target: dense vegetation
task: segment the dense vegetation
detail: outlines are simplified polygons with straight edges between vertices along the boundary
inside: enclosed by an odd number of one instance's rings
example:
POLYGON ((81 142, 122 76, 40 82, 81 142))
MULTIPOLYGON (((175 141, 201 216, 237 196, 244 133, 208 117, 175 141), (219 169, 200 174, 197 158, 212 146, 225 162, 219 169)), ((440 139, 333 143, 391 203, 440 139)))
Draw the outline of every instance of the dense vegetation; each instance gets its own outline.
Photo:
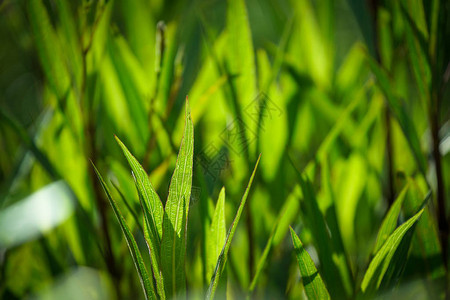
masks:
POLYGON ((101 299, 241 298, 336 299, 396 298, 403 297, 442 299, 450 297, 448 269, 449 250, 450 148, 450 1, 440 0, 405 0, 393 1, 323 0, 133 1, 3 0, 0 4, 0 298, 101 299))

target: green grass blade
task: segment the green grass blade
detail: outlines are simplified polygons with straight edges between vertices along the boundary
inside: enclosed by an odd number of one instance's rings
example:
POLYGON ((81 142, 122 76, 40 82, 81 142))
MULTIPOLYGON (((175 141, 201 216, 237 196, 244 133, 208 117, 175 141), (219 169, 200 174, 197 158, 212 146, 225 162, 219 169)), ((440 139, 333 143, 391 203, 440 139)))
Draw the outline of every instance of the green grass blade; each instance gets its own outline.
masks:
POLYGON ((390 235, 395 229, 397 224, 398 217, 400 213, 403 202, 405 198, 406 193, 408 189, 408 185, 403 188, 403 189, 393 204, 390 208, 387 214, 383 220, 382 224, 378 232, 377 238, 373 253, 377 253, 390 235))
POLYGON ((154 234, 155 241, 158 241, 157 245, 159 246, 159 242, 162 236, 163 206, 159 197, 149 180, 148 176, 144 169, 116 135, 116 140, 123 152, 133 172, 136 183, 137 188, 143 198, 144 202, 144 211, 145 215, 149 222, 152 234, 154 234))
POLYGON ((375 291, 379 288, 387 269, 391 263, 393 257, 404 237, 407 232, 412 229, 414 224, 416 223, 423 213, 424 209, 421 209, 420 211, 395 230, 389 237, 381 248, 377 253, 370 263, 368 268, 365 274, 361 285, 361 289, 363 293, 367 293, 369 294, 375 291))
POLYGON ((235 232, 241 216, 243 210, 254 178, 261 156, 260 154, 256 163, 248 184, 242 199, 235 217, 228 232, 226 240, 218 259, 214 272, 211 279, 209 287, 207 292, 206 299, 213 299, 221 276, 226 264, 228 256, 228 252, 235 232))
POLYGON ((161 245, 161 264, 167 297, 183 296, 185 292, 185 269, 186 241, 186 233, 188 210, 192 184, 193 156, 194 149, 193 142, 193 124, 191 118, 188 100, 186 100, 186 117, 184 133, 179 152, 174 173, 173 174, 169 189, 169 193, 165 208, 163 227, 163 233, 161 245))
POLYGON ((152 279, 149 275, 147 271, 142 257, 136 242, 125 220, 115 202, 112 198, 108 188, 102 177, 94 164, 93 166, 95 171, 103 188, 112 207, 115 215, 118 220, 123 233, 126 239, 131 255, 139 276, 144 292, 146 299, 157 299, 152 279))
MULTIPOLYGON (((432 279, 442 278, 444 276, 445 272, 444 264, 442 259, 435 259, 441 256, 442 249, 439 240, 439 235, 436 223, 434 219, 434 212, 427 206, 422 216, 416 226, 412 243, 410 255, 416 257, 415 261, 410 261, 408 270, 409 274, 417 272, 422 275, 425 271, 432 279)), ((409 190, 403 205, 403 211, 406 217, 408 218, 412 216, 420 209, 423 204, 423 200, 424 196, 422 191, 417 184, 416 181, 410 178, 408 181, 411 187, 409 190)), ((425 197, 425 199, 430 198, 432 193, 428 192, 425 197)))
POLYGON ((322 267, 322 275, 329 289, 333 295, 337 295, 337 297, 345 298, 352 292, 345 289, 344 278, 341 276, 336 276, 336 274, 340 274, 337 264, 338 262, 333 259, 336 253, 333 246, 333 242, 329 233, 326 222, 322 213, 319 208, 311 182, 307 179, 303 179, 301 175, 298 176, 302 190, 304 199, 304 211, 303 215, 306 223, 311 230, 315 244, 322 267))
POLYGON ((149 250, 151 260, 152 270, 156 280, 157 288, 158 293, 161 299, 166 299, 165 293, 164 282, 161 268, 160 253, 160 240, 156 241, 156 234, 151 232, 150 217, 152 213, 147 209, 143 203, 144 198, 141 192, 138 188, 138 184, 135 176, 134 178, 135 182, 138 192, 139 196, 139 200, 141 204, 141 208, 143 212, 143 227, 144 237, 149 250))
POLYGON ((308 253, 304 248, 302 242, 292 228, 290 228, 291 235, 296 255, 306 294, 309 299, 330 299, 330 296, 326 287, 313 261, 308 253))
POLYGON ((207 269, 206 274, 207 278, 211 278, 219 256, 226 239, 226 231, 225 208, 225 188, 223 187, 220 192, 219 195, 212 219, 210 228, 209 233, 206 237, 207 239, 206 244, 207 242, 207 269))
POLYGON ((144 229, 145 227, 149 235, 145 235, 147 244, 149 248, 153 273, 155 277, 159 294, 161 298, 165 298, 164 286, 160 264, 160 249, 162 233, 162 227, 163 207, 160 199, 150 182, 147 174, 143 168, 116 135, 116 139, 124 154, 133 172, 133 175, 138 192, 144 217, 144 229))

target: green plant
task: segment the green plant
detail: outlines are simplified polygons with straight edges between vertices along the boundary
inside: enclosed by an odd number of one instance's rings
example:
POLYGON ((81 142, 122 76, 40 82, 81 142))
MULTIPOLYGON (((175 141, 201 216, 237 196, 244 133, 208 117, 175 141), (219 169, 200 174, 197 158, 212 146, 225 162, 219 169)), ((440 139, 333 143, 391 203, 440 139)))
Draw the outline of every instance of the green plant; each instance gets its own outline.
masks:
POLYGON ((261 299, 273 298, 302 299, 315 293, 339 299, 382 298, 446 298, 449 294, 448 207, 450 196, 450 64, 450 1, 440 0, 361 1, 357 0, 223 0, 136 0, 132 1, 0 0, 0 298, 51 298, 100 299, 158 297, 217 297, 261 299), (192 124, 186 122, 185 96, 189 95, 192 124), (253 178, 250 197, 241 198, 249 179, 253 178), (111 187, 108 194, 117 201, 112 207, 101 183, 111 187), (181 168, 176 156, 185 158, 189 169, 181 168), (195 140, 187 140, 185 132, 192 134, 195 126, 195 140), (105 178, 100 181, 90 161, 105 178), (289 236, 289 225, 299 234, 289 236), (252 177, 252 172, 258 160, 258 173, 252 177), (140 276, 146 293, 140 291, 140 276), (184 156, 195 146, 191 157, 184 156))
MULTIPOLYGON (((360 284, 339 281, 334 283, 338 279, 329 272, 341 272, 342 268, 349 267, 344 260, 337 259, 340 252, 338 240, 342 239, 339 233, 335 231, 330 235, 326 228, 330 228, 328 224, 324 221, 324 217, 316 205, 316 201, 312 193, 312 187, 309 181, 304 181, 300 176, 300 181, 306 205, 312 205, 307 210, 316 224, 315 228, 322 228, 322 230, 314 233, 314 239, 320 259, 324 264, 320 273, 317 269, 313 261, 293 229, 291 227, 291 235, 302 279, 306 294, 309 299, 352 298, 373 298, 379 291, 390 290, 400 278, 405 268, 407 255, 410 247, 415 226, 422 215, 430 195, 428 194, 416 214, 396 228, 396 224, 400 213, 400 209, 406 193, 406 187, 395 201, 385 217, 379 230, 376 244, 373 250, 369 265, 360 284), (350 285, 350 289, 343 291, 339 289, 350 285), (326 279, 322 280, 321 272, 326 279)), ((350 277, 344 277, 340 280, 346 280, 350 277)), ((345 251, 342 256, 347 257, 345 251)), ((344 274, 351 277, 351 274, 344 274)))
MULTIPOLYGON (((192 180, 193 156, 193 125, 188 104, 186 100, 186 120, 184 134, 170 186, 167 200, 164 207, 158 195, 153 188, 145 171, 120 140, 116 137, 118 143, 122 149, 132 169, 134 179, 138 192, 144 219, 143 227, 145 239, 149 249, 151 265, 149 274, 146 268, 142 256, 131 231, 98 170, 94 168, 124 234, 136 268, 139 275, 146 299, 186 298, 185 273, 186 237, 192 180)), ((225 268, 231 243, 245 205, 259 161, 259 157, 240 204, 235 218, 224 241, 223 239, 225 224, 224 210, 225 190, 221 191, 212 221, 211 229, 208 246, 208 263, 215 265, 207 295, 207 299, 213 299, 221 276, 225 268)))

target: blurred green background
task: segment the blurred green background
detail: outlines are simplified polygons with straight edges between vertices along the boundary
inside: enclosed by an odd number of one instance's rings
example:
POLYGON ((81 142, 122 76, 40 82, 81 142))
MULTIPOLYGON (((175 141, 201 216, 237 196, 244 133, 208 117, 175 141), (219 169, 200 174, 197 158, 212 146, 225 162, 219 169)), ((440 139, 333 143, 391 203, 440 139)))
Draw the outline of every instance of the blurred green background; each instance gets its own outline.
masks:
POLYGON ((122 233, 89 162, 94 162, 112 188, 115 198, 144 253, 146 248, 139 222, 142 217, 133 178, 113 135, 117 135, 144 166, 161 199, 166 199, 183 131, 185 99, 188 95, 194 128, 194 175, 189 217, 186 272, 188 295, 200 298, 210 282, 204 260, 205 240, 214 204, 223 185, 227 188, 226 219, 229 227, 259 153, 263 154, 245 213, 232 244, 227 270, 229 299, 245 297, 267 244, 270 250, 252 296, 260 299, 305 297, 287 226, 295 228, 319 269, 326 271, 314 226, 317 221, 309 215, 298 182, 297 171, 311 180, 316 201, 327 223, 330 234, 340 236, 343 252, 332 259, 346 261, 349 275, 335 274, 336 280, 342 277, 342 293, 331 298, 354 298, 372 256, 378 230, 388 208, 407 185, 398 225, 413 215, 431 190, 431 197, 401 259, 396 257, 401 273, 380 295, 384 297, 415 296, 419 298, 442 297, 444 288, 449 285, 445 262, 449 256, 447 244, 450 189, 450 2, 434 0, 365 1, 351 0, 258 0, 127 1, 5 0, 0 2, 0 298, 9 299, 28 297, 89 299, 144 298, 122 233))

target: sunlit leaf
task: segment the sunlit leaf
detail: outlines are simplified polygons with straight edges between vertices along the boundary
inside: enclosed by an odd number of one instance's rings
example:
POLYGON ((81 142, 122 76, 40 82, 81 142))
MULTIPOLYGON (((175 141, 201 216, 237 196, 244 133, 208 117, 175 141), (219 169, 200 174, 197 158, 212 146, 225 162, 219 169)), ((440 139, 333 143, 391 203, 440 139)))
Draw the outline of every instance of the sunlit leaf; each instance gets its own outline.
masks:
MULTIPOLYGON (((424 210, 423 208, 420 211, 396 229, 389 237, 371 261, 361 284, 361 289, 363 293, 371 293, 379 288, 385 274, 391 262, 393 257, 406 233, 414 228, 413 226, 421 216, 424 210)), ((406 257, 402 258, 406 260, 406 257)))
POLYGON ((300 271, 305 289, 306 294, 309 299, 330 299, 330 296, 326 287, 313 261, 308 253, 304 248, 302 243, 297 235, 292 228, 290 228, 292 240, 294 247, 297 260, 299 265, 300 271))
POLYGON ((225 209, 225 188, 223 187, 220 192, 211 222, 211 227, 210 225, 209 231, 206 237, 207 239, 207 265, 207 269, 206 274, 207 278, 211 278, 222 248, 225 242, 226 236, 225 209))
POLYGON ((227 236, 225 243, 220 254, 213 274, 211 278, 210 284, 207 292, 206 299, 214 299, 215 293, 221 276, 225 268, 231 243, 245 205, 256 171, 257 167, 259 163, 261 155, 260 155, 256 163, 248 184, 244 194, 241 200, 238 210, 229 230, 227 236))
POLYGON ((167 297, 183 296, 185 293, 185 270, 186 238, 187 220, 190 200, 192 181, 193 155, 194 150, 193 141, 194 137, 193 132, 194 128, 191 118, 189 106, 189 102, 186 100, 185 128, 175 168, 170 185, 168 198, 165 207, 163 226, 163 234, 161 242, 161 265, 167 297))
POLYGON ((378 232, 377 238, 373 253, 377 253, 387 239, 396 228, 397 222, 401 209, 407 190, 408 186, 405 186, 399 195, 390 208, 382 223, 380 228, 378 232))
POLYGON ((146 239, 150 252, 153 273, 155 277, 159 295, 164 298, 164 286, 160 264, 160 253, 162 230, 163 207, 160 199, 150 182, 147 174, 140 164, 128 150, 118 137, 115 137, 124 154, 127 159, 129 164, 133 171, 136 187, 139 194, 144 217, 144 227, 148 233, 148 239, 146 239))

